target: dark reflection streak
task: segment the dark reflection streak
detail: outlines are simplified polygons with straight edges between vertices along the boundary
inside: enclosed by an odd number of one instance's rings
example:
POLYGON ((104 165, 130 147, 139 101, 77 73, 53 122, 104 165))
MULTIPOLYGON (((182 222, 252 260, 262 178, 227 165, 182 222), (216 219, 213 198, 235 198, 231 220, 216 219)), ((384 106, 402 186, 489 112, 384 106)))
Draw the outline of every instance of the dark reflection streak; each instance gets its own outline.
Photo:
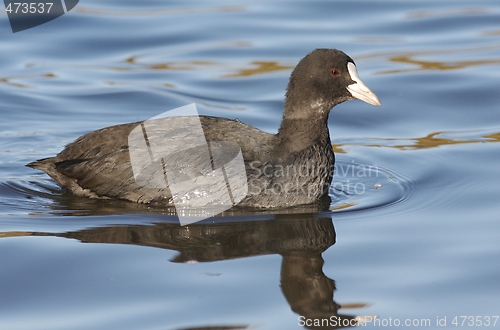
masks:
MULTIPOLYGON (((299 315, 308 318, 329 318, 333 316, 338 320, 355 321, 355 316, 338 314, 340 306, 333 299, 335 282, 322 272, 323 262, 322 253, 336 242, 336 235, 332 219, 328 217, 318 218, 311 214, 289 214, 287 215, 276 215, 273 220, 262 220, 241 222, 204 224, 197 223, 186 226, 170 223, 158 223, 151 225, 122 225, 94 228, 64 233, 26 233, 14 232, 0 234, 0 238, 12 236, 53 236, 79 240, 84 243, 111 243, 153 247, 178 251, 178 255, 171 262, 186 262, 191 261, 208 262, 265 255, 278 254, 282 255, 281 274, 281 289, 292 310, 299 315)), ((337 326, 328 326, 321 329, 333 329, 337 326)), ((239 325, 228 328, 240 328, 243 326, 239 325)))
POLYGON ((235 325, 233 326, 211 326, 197 327, 181 328, 177 330, 236 330, 247 329, 250 327, 246 325, 235 325))

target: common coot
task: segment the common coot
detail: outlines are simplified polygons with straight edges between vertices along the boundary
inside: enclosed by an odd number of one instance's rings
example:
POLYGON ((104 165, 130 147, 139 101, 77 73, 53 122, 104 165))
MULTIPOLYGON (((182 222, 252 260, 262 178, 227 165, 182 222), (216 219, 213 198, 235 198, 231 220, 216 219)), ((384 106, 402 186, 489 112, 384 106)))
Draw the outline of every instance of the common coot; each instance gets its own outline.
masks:
MULTIPOLYGON (((358 99, 376 106, 381 106, 379 99, 359 78, 354 61, 342 51, 334 49, 316 49, 303 58, 292 72, 286 92, 283 118, 277 134, 268 133, 236 120, 206 116, 199 117, 206 141, 224 141, 237 144, 241 148, 248 191, 238 205, 262 208, 286 207, 317 202, 327 196, 332 179, 335 159, 331 144, 327 123, 330 110, 336 105, 348 100, 358 99)), ((131 132, 144 122, 137 122, 103 128, 82 136, 68 145, 57 156, 36 161, 26 165, 46 172, 58 184, 76 195, 94 198, 111 198, 128 200, 133 202, 172 205, 179 196, 173 196, 169 187, 151 187, 137 182, 133 173, 128 139, 131 132)), ((182 127, 182 116, 158 122, 154 129, 161 130, 163 125, 182 127)))

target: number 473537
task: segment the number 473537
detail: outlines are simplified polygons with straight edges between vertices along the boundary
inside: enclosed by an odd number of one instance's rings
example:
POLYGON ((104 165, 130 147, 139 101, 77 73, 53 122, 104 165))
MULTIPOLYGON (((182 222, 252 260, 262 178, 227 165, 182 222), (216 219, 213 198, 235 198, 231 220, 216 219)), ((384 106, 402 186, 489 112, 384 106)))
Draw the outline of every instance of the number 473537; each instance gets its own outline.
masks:
POLYGON ((452 324, 455 326, 495 326, 499 318, 499 316, 455 316, 453 319, 452 324))
POLYGON ((6 8, 6 12, 10 14, 13 13, 17 14, 18 13, 26 14, 31 13, 31 14, 40 13, 38 14, 50 13, 50 11, 53 5, 53 3, 9 3, 7 7, 6 8))

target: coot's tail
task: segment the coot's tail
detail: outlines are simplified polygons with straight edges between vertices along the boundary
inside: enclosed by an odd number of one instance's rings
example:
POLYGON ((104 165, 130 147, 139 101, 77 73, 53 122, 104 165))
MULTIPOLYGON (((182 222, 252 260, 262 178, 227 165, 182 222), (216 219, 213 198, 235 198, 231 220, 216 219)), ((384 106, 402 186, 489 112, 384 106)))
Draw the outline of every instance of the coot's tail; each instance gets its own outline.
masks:
POLYGON ((48 163, 52 164, 55 162, 51 161, 54 158, 52 157, 47 157, 49 158, 40 159, 36 161, 32 162, 29 163, 24 166, 27 166, 36 169, 44 170, 48 163))

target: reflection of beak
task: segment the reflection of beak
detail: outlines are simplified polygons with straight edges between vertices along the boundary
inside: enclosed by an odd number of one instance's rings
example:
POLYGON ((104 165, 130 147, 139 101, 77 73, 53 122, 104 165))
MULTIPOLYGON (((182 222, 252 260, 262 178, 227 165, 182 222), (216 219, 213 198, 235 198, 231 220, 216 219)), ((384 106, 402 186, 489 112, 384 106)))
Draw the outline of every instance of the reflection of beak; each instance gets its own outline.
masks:
POLYGON ((368 88, 360 79, 357 72, 356 66, 351 62, 347 64, 349 75, 350 73, 351 78, 355 83, 347 86, 347 90, 351 93, 354 98, 358 99, 375 106, 380 106, 381 104, 378 98, 375 93, 368 88))

